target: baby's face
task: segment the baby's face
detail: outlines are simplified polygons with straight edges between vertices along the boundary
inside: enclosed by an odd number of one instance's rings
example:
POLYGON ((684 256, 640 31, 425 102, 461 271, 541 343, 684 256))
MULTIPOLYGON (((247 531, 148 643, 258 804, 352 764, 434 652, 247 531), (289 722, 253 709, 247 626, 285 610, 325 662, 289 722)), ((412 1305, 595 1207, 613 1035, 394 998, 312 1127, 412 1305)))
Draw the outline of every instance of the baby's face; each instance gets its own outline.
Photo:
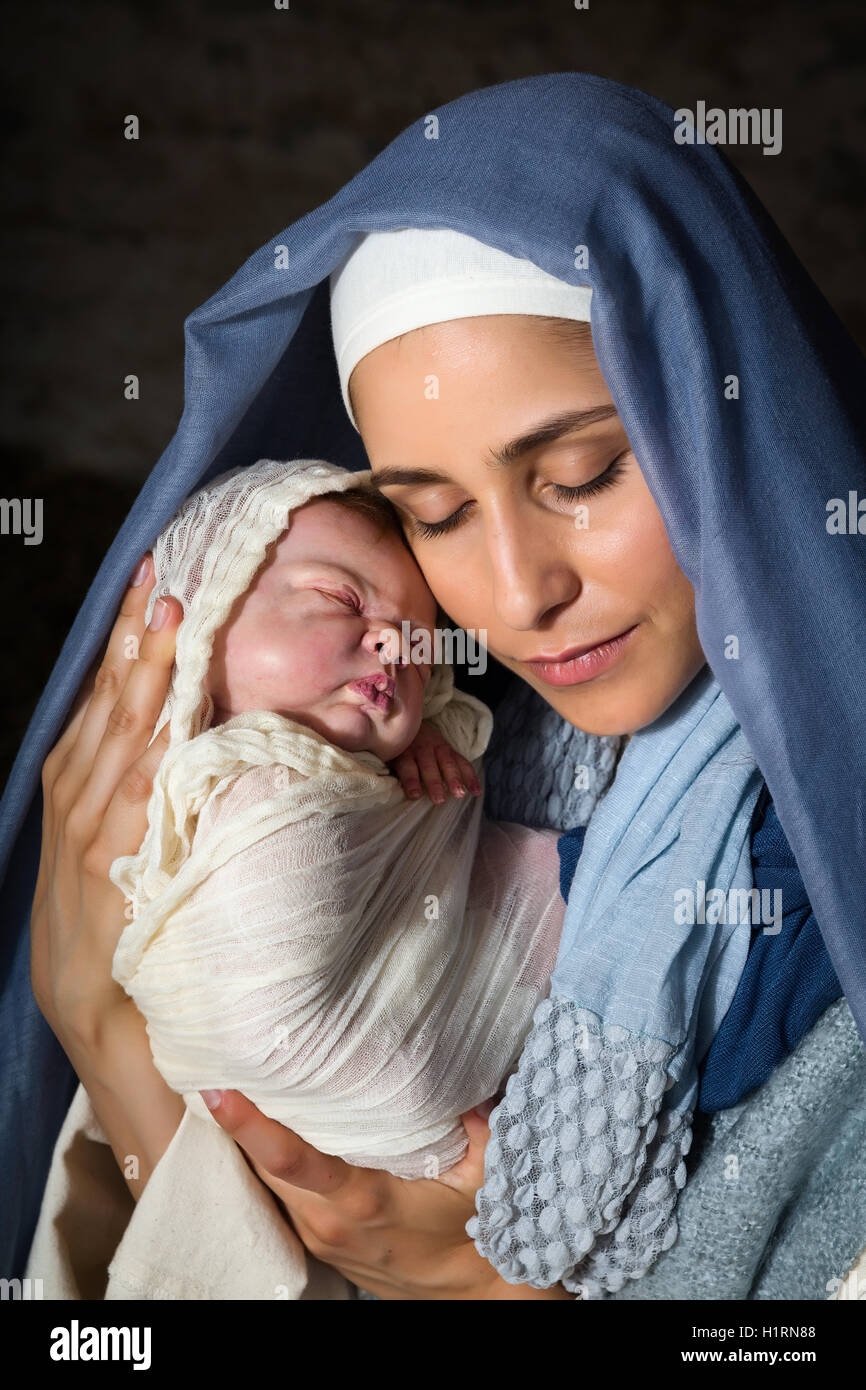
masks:
POLYGON ((436 602, 411 554, 397 536, 387 531, 378 536, 376 523, 331 501, 313 501, 293 512, 289 530, 279 539, 249 590, 238 599, 227 622, 217 635, 206 687, 215 704, 214 723, 251 710, 268 710, 303 723, 346 751, 370 750, 385 761, 399 755, 413 739, 421 722, 424 690, 431 676, 430 667, 416 662, 400 665, 392 634, 408 619, 410 635, 420 628, 431 633, 436 621, 436 602), (353 683, 372 677, 385 689, 376 697, 373 686, 353 683))

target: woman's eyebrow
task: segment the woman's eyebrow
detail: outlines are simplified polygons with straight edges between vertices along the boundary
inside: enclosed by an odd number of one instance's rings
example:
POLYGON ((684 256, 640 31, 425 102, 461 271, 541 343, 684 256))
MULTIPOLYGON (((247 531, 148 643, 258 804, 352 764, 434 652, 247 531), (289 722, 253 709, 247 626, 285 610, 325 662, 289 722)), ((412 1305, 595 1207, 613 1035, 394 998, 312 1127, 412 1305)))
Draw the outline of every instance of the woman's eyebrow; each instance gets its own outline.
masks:
MULTIPOLYGON (((542 445, 551 443, 565 435, 615 417, 618 413, 613 403, 581 410, 562 412, 542 422, 530 431, 507 442, 503 445, 489 451, 489 462, 491 467, 506 467, 542 445)), ((434 483, 448 483, 454 481, 447 474, 432 469, 409 467, 387 466, 373 472, 371 483, 377 487, 434 483)))

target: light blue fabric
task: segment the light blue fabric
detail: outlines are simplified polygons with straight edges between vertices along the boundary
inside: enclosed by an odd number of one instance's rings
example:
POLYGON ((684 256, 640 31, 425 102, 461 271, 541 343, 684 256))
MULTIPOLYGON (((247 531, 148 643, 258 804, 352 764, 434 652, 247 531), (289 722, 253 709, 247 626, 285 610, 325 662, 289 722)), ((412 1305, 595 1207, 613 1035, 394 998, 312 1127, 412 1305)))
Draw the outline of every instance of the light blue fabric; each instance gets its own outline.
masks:
POLYGON ((714 145, 677 146, 672 109, 644 93, 583 73, 559 73, 487 87, 420 116, 328 202, 274 235, 186 322, 185 405, 177 432, 143 488, 86 597, 31 722, 0 806, 3 941, 0 1010, 0 1178, 15 1195, 0 1211, 0 1275, 11 1277, 23 1269, 56 1133, 67 1108, 71 1078, 32 1003, 25 938, 34 878, 39 771, 90 664, 104 642, 130 572, 189 492, 217 472, 264 457, 320 456, 350 467, 367 467, 362 445, 343 409, 330 337, 327 278, 364 232, 405 226, 452 227, 533 262, 569 283, 592 287, 592 333, 602 372, 664 522, 678 563, 694 587, 700 643, 767 782, 860 1034, 866 1037, 866 915, 859 866, 866 862, 866 747, 862 734, 866 719, 866 570, 863 533, 827 531, 828 501, 866 496, 866 373, 862 357, 749 189, 714 145))
POLYGON ((704 670, 659 721, 633 735, 621 758, 613 783, 591 818, 568 900, 551 992, 595 1013, 603 1023, 670 1044, 674 1052, 665 1067, 676 1084, 665 1100, 670 1109, 692 1108, 696 1098, 697 1066, 732 1002, 748 952, 752 919, 742 910, 753 885, 749 826, 763 780, 726 699, 710 671, 704 670), (703 892, 720 894, 717 924, 701 923, 703 892))

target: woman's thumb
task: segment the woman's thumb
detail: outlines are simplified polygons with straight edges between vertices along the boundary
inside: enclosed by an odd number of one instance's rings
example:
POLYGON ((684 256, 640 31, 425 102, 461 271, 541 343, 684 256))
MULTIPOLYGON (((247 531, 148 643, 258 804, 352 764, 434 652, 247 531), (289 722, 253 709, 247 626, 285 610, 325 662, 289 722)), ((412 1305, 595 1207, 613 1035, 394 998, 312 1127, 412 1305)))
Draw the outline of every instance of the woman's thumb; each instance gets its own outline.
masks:
POLYGON ((489 1117, 496 1104, 495 1097, 483 1102, 475 1108, 463 1113, 462 1119, 468 1135, 471 1147, 480 1146, 485 1147, 489 1137, 489 1117))
POLYGON ((468 1140, 468 1147, 462 1159, 441 1175, 440 1181, 454 1188, 473 1201, 477 1190, 484 1184, 485 1172, 484 1155, 490 1136, 488 1117, 497 1102, 491 1098, 477 1107, 461 1113, 460 1117, 465 1129, 468 1140))

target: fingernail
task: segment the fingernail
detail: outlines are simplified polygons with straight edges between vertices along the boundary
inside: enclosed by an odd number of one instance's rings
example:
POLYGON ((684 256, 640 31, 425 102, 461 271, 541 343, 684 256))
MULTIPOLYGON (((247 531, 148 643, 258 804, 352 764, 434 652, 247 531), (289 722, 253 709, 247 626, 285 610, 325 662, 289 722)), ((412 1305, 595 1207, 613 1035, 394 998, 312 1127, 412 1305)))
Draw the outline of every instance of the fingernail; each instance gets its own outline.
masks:
POLYGON ((146 554, 139 562, 131 578, 130 583, 130 587, 138 587, 144 582, 148 569, 148 557, 146 554))
POLYGON ((209 1110, 213 1111, 221 1104, 223 1096, 223 1092, 219 1090, 204 1090, 199 1092, 209 1110))
POLYGON ((164 625, 169 613, 169 606, 163 598, 157 600, 154 606, 149 626, 151 630, 156 631, 160 629, 164 625))
POLYGON ((452 792, 457 797, 464 797, 466 789, 461 785, 456 783, 452 785, 452 792))
POLYGON ((474 1108, 479 1118, 486 1121, 489 1117, 496 1102, 492 1099, 483 1102, 474 1108))

